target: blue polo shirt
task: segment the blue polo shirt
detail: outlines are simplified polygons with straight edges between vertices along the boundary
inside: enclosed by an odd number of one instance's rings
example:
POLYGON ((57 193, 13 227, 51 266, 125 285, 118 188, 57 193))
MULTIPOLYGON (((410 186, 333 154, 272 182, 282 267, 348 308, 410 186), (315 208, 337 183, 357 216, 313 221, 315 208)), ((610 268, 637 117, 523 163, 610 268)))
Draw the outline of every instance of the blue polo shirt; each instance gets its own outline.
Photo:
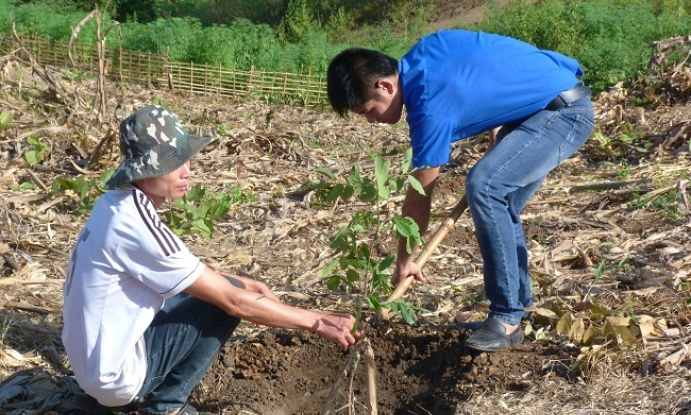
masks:
POLYGON ((417 168, 436 167, 449 161, 452 142, 487 131, 504 124, 521 121, 543 108, 560 93, 574 86, 583 72, 577 61, 557 53, 538 49, 530 44, 507 37, 479 32, 455 30, 439 32, 422 38, 399 62, 399 83, 408 115, 406 119, 409 125, 413 152, 413 166, 417 168))

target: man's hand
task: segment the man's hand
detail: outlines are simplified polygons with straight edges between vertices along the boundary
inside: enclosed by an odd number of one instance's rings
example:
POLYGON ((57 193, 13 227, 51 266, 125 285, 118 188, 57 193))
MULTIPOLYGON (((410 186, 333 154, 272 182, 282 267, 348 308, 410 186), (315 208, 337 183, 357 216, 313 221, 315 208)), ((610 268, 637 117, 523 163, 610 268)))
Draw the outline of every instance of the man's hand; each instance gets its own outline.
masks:
POLYGON ((340 344, 345 352, 349 346, 356 344, 362 338, 364 331, 360 327, 353 335, 352 330, 355 323, 355 319, 352 315, 344 314, 324 314, 318 319, 314 330, 318 335, 327 340, 340 344))
POLYGON ((400 262, 396 261, 395 269, 391 279, 391 282, 394 287, 398 285, 408 276, 414 276, 416 282, 417 281, 424 282, 425 280, 424 276, 423 276, 421 267, 410 258, 408 258, 404 261, 400 262))

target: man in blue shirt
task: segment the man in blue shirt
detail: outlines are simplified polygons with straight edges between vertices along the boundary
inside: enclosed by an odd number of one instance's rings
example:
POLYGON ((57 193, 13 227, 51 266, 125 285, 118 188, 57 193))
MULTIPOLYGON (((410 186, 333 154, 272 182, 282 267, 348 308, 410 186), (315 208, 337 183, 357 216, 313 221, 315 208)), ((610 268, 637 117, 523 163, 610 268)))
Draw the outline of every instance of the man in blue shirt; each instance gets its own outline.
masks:
MULTIPOLYGON (((524 338, 519 323, 532 303, 527 259, 528 254, 519 212, 544 180, 546 175, 569 157, 587 141, 593 126, 594 118, 589 88, 577 80, 584 73, 575 60, 551 51, 540 50, 529 44, 507 37, 479 32, 454 30, 440 32, 422 38, 400 61, 376 51, 354 48, 343 51, 332 60, 327 73, 328 96, 333 109, 343 117, 350 111, 365 116, 369 122, 398 123, 405 105, 413 152, 413 175, 423 186, 425 195, 409 187, 403 205, 401 214, 414 218, 423 233, 428 226, 432 195, 440 167, 449 160, 452 142, 485 132, 489 132, 489 152, 469 171, 466 181, 466 194, 484 264, 485 291, 490 302, 490 313, 484 323, 466 342, 467 347, 484 351, 503 350, 521 342, 524 338)), ((418 281, 425 281, 421 270, 407 251, 405 241, 400 239, 392 282, 396 284, 411 274, 418 281)))

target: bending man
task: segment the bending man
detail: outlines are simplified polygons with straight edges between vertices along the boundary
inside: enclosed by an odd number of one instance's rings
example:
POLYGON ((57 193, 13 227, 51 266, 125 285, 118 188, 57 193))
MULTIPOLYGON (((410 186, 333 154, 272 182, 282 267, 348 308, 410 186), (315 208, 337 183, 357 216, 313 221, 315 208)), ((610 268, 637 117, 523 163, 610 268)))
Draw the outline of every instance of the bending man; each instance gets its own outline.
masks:
MULTIPOLYGON (((469 348, 486 351, 502 350, 521 342, 524 336, 519 325, 527 307, 532 305, 527 248, 520 218, 521 210, 545 179, 546 175, 574 153, 589 137, 594 121, 589 89, 577 79, 584 73, 575 60, 557 53, 538 49, 526 43, 503 36, 459 30, 441 32, 422 38, 400 61, 376 51, 354 48, 343 51, 331 61, 327 76, 328 96, 333 109, 343 116, 349 111, 365 116, 369 122, 398 123, 406 106, 416 176, 426 190, 423 196, 410 187, 403 203, 402 214, 414 218, 423 233, 428 225, 432 195, 441 165, 449 161, 452 142, 489 131, 490 150, 470 171, 466 180, 466 194, 484 264, 485 291, 490 303, 490 313, 480 329, 476 330, 466 343, 469 348)), ((411 274, 419 281, 424 281, 422 272, 406 249, 405 241, 399 241, 395 271, 391 281, 395 284, 411 274)))

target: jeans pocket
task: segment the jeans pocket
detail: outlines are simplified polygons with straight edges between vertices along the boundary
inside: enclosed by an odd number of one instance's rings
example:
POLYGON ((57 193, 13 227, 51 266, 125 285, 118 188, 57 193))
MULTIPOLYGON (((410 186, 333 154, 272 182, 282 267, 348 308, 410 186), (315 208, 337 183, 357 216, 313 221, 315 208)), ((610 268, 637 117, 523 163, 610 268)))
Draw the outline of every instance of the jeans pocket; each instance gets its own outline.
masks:
POLYGON ((572 124, 569 132, 561 143, 559 151, 558 164, 561 164, 575 153, 579 148, 583 146, 588 139, 593 128, 594 124, 592 120, 586 117, 579 113, 572 113, 570 117, 567 118, 572 124))

